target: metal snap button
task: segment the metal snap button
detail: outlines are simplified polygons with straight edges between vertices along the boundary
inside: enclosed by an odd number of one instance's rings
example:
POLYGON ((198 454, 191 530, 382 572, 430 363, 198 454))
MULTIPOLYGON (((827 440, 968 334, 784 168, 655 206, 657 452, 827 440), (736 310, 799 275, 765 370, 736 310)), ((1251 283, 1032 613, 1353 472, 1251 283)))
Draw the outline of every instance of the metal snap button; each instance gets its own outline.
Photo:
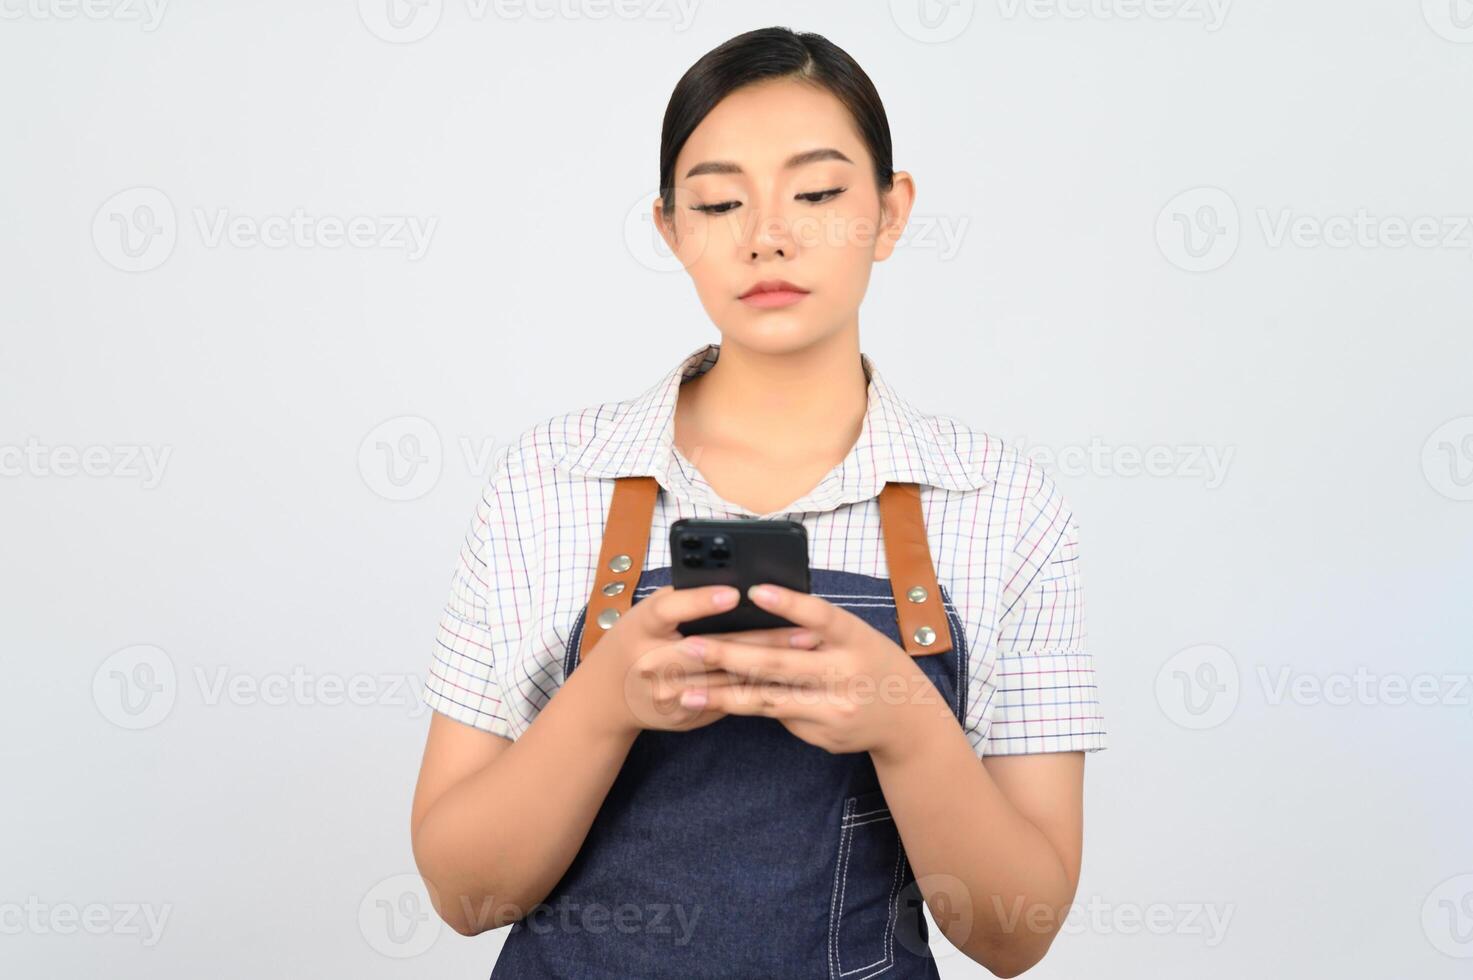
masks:
POLYGON ((619 618, 620 614, 618 610, 613 608, 606 608, 598 614, 596 620, 597 624, 600 628, 605 630, 609 629, 616 623, 619 618))
POLYGON ((632 561, 629 555, 625 554, 620 554, 613 557, 610 561, 609 566, 611 570, 617 573, 621 573, 629 570, 632 565, 632 561))
POLYGON ((928 592, 923 586, 917 585, 909 589, 907 593, 908 600, 913 603, 920 603, 925 601, 928 597, 928 592))
POLYGON ((602 588, 602 594, 610 597, 619 595, 625 588, 625 582, 611 582, 602 588))
POLYGON ((915 631, 914 638, 916 643, 922 646, 929 646, 936 640, 936 633, 930 626, 923 626, 915 631))

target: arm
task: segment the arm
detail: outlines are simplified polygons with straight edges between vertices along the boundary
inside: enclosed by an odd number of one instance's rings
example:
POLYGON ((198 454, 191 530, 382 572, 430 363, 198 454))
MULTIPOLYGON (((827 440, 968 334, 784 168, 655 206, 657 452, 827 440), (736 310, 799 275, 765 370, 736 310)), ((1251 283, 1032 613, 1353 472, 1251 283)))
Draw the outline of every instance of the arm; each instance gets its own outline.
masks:
POLYGON ((888 801, 937 925, 958 948, 999 976, 1014 977, 1043 959, 1076 895, 1081 868, 1084 752, 1104 747, 1092 660, 1085 646, 1076 523, 1051 481, 1046 479, 1028 505, 1004 585, 994 668, 969 714, 966 731, 944 704, 909 704, 896 720, 896 735, 872 754, 888 801))
POLYGON ((597 657, 575 672, 515 742, 433 712, 412 810, 411 829, 415 860, 441 916, 460 934, 471 935, 500 927, 525 915, 548 894, 573 860, 638 731, 616 731, 597 692, 597 657))
MULTIPOLYGON (((689 686, 704 691, 730 682, 722 671, 699 668, 678 647, 678 624, 735 605, 738 591, 722 585, 678 590, 666 585, 632 607, 599 642, 595 655, 577 667, 516 741, 454 721, 438 712, 433 715, 411 816, 414 857, 439 914, 460 933, 472 935, 513 922, 544 900, 574 860, 638 733, 647 728, 682 731, 707 725, 721 718, 720 711, 677 703, 689 686)), ((788 646, 790 627, 730 633, 731 639, 756 646, 788 646)))
POLYGON ((872 752, 880 781, 921 890, 939 928, 956 947, 1000 977, 1014 977, 1043 959, 1076 893, 1081 866, 1084 751, 1058 752, 984 758, 982 765, 946 705, 917 706, 896 740, 904 753, 872 752))
MULTIPOLYGON (((517 444, 500 454, 468 525, 435 641, 425 692, 432 714, 411 813, 411 837, 415 860, 440 916, 459 933, 472 935, 516 921, 543 900, 573 859, 636 734, 611 724, 609 698, 596 695, 604 656, 591 658, 539 709, 504 678, 515 672, 537 601, 532 572, 539 562, 524 541, 529 498, 540 494, 539 470, 517 444), (532 718, 518 736, 514 720, 532 718)), ((600 655, 615 647, 611 634, 601 639, 600 655)))

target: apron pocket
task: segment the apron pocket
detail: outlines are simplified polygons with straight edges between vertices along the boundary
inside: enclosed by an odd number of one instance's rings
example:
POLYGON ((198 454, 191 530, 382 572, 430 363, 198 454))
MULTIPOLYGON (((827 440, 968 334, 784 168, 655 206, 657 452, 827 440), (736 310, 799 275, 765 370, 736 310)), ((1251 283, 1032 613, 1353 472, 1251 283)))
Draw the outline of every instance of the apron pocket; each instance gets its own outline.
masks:
POLYGON ((902 869, 903 850, 896 827, 881 790, 845 798, 831 900, 828 946, 829 980, 865 980, 893 966, 895 930, 902 869))

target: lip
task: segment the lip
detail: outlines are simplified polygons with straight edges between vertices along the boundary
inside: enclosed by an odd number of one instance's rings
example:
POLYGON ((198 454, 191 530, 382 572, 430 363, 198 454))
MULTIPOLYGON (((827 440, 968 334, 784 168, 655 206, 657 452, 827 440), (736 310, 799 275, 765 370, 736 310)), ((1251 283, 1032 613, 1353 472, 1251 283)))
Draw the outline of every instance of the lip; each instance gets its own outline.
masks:
POLYGON ((738 297, 749 305, 761 308, 771 308, 787 306, 797 302, 807 295, 808 291, 785 280, 765 280, 755 284, 738 297))

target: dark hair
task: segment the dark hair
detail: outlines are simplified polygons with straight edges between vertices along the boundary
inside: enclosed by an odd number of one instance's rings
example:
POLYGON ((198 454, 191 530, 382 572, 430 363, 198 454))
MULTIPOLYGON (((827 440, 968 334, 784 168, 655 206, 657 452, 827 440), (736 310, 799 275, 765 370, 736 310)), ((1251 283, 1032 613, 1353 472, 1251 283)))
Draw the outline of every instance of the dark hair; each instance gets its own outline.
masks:
POLYGON ((798 33, 784 27, 766 27, 737 35, 702 56, 678 81, 666 109, 662 125, 659 182, 663 213, 668 220, 673 212, 674 167, 677 156, 694 129, 723 98, 740 87, 763 80, 792 77, 828 89, 847 107, 873 160, 878 189, 886 193, 894 183, 891 135, 884 107, 871 80, 849 54, 817 33, 798 33))

